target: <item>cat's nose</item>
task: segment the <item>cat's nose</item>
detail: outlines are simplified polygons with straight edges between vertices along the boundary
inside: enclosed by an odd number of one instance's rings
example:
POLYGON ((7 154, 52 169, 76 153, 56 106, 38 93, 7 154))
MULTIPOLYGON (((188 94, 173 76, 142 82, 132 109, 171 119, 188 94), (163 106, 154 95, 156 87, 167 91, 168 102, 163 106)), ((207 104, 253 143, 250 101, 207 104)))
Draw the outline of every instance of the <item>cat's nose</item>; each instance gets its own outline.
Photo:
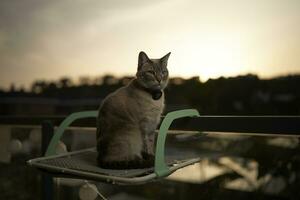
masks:
POLYGON ((157 77, 158 84, 159 83, 161 83, 162 79, 159 77, 157 77))

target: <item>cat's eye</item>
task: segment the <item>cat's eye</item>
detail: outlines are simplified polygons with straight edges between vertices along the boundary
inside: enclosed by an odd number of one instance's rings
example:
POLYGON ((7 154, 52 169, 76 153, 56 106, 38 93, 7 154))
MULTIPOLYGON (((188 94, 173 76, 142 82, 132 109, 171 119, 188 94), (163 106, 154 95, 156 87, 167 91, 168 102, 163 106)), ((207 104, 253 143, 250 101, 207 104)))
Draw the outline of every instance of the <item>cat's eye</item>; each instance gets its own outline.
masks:
POLYGON ((162 71, 162 74, 166 76, 167 74, 168 76, 168 71, 162 71))

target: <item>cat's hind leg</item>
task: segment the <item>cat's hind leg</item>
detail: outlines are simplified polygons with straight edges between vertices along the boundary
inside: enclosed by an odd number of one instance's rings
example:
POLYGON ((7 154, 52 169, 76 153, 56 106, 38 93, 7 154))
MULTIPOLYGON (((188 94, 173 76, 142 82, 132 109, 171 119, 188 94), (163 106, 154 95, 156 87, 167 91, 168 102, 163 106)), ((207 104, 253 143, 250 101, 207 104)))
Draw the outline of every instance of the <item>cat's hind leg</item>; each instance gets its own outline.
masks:
POLYGON ((116 169, 127 169, 142 168, 154 166, 152 162, 150 164, 143 159, 142 154, 143 143, 141 135, 137 130, 127 129, 125 133, 125 129, 122 135, 119 135, 113 139, 105 142, 104 140, 102 143, 102 147, 104 148, 103 150, 100 144, 99 151, 98 162, 99 166, 103 168, 116 169))

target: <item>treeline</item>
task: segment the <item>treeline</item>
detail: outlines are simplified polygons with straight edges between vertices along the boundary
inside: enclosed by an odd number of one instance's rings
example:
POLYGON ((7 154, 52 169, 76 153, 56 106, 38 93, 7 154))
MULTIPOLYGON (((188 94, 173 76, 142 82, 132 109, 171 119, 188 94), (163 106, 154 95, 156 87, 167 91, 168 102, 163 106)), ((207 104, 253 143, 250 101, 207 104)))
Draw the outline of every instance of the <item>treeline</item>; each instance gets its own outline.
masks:
MULTIPOLYGON (((238 114, 243 114, 252 115, 265 114, 296 115, 300 114, 300 75, 295 75, 280 77, 269 79, 260 79, 255 75, 249 74, 247 75, 227 78, 221 77, 217 79, 210 79, 205 82, 201 82, 198 77, 193 77, 189 79, 177 78, 171 78, 166 93, 166 103, 169 110, 187 107, 197 108, 203 114, 225 115, 238 114)), ((40 80, 33 82, 29 91, 22 89, 15 89, 15 87, 11 87, 10 91, 0 91, 0 95, 6 97, 41 97, 65 99, 97 98, 102 99, 111 92, 122 86, 127 84, 133 77, 125 77, 119 78, 109 75, 93 79, 88 77, 82 78, 76 82, 69 78, 65 78, 55 81, 50 81, 40 80)))

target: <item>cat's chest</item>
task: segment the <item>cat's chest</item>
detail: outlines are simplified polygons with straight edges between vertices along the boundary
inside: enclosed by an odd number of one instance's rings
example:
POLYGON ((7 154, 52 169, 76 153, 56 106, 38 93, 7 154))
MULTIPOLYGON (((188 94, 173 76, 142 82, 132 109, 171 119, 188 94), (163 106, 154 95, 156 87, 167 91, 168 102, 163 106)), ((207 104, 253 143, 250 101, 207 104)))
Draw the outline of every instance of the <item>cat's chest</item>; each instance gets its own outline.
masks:
POLYGON ((141 119, 148 121, 157 121, 157 118, 160 118, 162 112, 164 107, 164 101, 163 96, 161 99, 157 100, 142 99, 137 103, 138 105, 137 109, 138 109, 139 116, 137 116, 141 119))
POLYGON ((156 128, 160 120, 163 109, 163 104, 161 101, 160 104, 156 104, 143 107, 139 112, 141 113, 138 116, 139 125, 143 132, 147 134, 153 133, 153 132, 156 128))
POLYGON ((155 100, 151 99, 152 100, 146 99, 141 99, 140 103, 140 107, 141 111, 150 115, 156 115, 161 113, 163 109, 164 105, 164 97, 162 96, 159 100, 155 100))

